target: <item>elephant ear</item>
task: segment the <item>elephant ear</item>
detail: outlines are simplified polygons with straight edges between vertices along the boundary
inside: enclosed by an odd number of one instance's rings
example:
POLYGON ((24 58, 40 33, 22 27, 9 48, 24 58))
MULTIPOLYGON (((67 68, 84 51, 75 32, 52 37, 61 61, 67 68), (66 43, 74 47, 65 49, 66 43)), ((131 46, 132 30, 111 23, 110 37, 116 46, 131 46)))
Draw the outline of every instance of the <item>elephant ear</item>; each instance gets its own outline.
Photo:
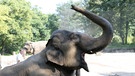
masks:
POLYGON ((49 61, 62 66, 63 64, 63 56, 61 52, 57 50, 49 50, 46 52, 47 60, 49 61))

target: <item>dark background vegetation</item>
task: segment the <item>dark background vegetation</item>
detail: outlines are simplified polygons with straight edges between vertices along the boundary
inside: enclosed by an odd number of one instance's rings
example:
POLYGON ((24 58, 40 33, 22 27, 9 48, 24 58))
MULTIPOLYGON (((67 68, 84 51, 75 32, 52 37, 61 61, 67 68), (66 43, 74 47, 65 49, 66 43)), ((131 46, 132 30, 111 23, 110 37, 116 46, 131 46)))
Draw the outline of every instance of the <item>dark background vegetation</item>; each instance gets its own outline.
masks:
POLYGON ((12 54, 13 51, 17 51, 23 46, 26 41, 31 41, 48 40, 51 34, 54 30, 60 29, 64 29, 72 31, 77 31, 85 33, 91 36, 96 37, 100 36, 102 33, 102 29, 98 26, 90 21, 85 17, 78 13, 70 9, 71 8, 70 4, 74 4, 81 7, 93 12, 99 15, 104 17, 112 23, 114 31, 114 36, 112 42, 107 48, 112 49, 134 49, 135 47, 135 0, 84 0, 74 3, 71 1, 68 2, 63 4, 59 4, 57 7, 57 12, 53 14, 45 14, 41 12, 39 7, 35 6, 31 6, 30 2, 29 2, 25 0, 0 0, 0 53, 3 54, 12 54))

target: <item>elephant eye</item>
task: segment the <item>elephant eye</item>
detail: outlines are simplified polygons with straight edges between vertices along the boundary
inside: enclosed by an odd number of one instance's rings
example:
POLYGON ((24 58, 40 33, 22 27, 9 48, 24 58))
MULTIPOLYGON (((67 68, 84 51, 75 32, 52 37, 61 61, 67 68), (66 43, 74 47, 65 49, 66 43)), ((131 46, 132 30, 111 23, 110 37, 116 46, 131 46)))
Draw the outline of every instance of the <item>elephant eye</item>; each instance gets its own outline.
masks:
POLYGON ((52 44, 55 49, 58 50, 59 48, 59 44, 55 43, 52 44))
POLYGON ((51 39, 52 43, 51 41, 52 48, 53 47, 57 50, 59 50, 60 49, 61 41, 59 37, 57 36, 53 36, 51 39))
POLYGON ((53 43, 59 43, 60 41, 61 40, 57 37, 53 37, 53 43))

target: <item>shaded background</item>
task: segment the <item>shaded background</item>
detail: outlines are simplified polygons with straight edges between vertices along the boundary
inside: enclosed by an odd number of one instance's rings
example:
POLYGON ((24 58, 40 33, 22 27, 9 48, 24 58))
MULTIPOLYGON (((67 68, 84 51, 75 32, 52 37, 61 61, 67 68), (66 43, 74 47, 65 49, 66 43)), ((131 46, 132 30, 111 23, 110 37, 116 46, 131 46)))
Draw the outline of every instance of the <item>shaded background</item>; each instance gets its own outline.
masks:
MULTIPOLYGON (((114 30, 114 36, 112 42, 107 48, 104 52, 110 52, 110 49, 114 51, 118 49, 134 50, 133 53, 135 50, 135 22, 135 0, 74 0, 76 1, 69 0, 65 0, 61 3, 57 3, 55 11, 56 12, 48 13, 43 12, 43 8, 37 5, 31 4, 34 3, 30 0, 1 0, 0 3, 0 53, 3 54, 12 54, 12 52, 18 52, 19 49, 23 46, 26 41, 33 41, 48 40, 51 34, 54 30, 61 29, 66 29, 66 30, 82 32, 94 37, 97 37, 101 35, 102 31, 100 27, 90 21, 85 17, 78 13, 70 9, 72 7, 69 5, 73 4, 86 9, 106 18, 107 19, 112 23, 114 30)), ((38 2, 43 4, 48 5, 49 3, 44 3, 44 1, 42 2, 38 2)), ((50 1, 50 7, 46 7, 51 9, 51 3, 54 3, 50 1)), ((120 52, 124 52, 122 51, 117 51, 120 52)), ((56 2, 58 1, 53 1, 56 2)))

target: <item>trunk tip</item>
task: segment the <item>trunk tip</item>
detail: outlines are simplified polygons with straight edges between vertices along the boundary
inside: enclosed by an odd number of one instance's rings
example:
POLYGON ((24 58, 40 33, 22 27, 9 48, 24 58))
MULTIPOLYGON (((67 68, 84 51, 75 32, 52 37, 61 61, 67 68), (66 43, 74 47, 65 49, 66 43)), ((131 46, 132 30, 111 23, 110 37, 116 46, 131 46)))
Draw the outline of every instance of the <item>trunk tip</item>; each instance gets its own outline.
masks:
POLYGON ((74 9, 75 7, 75 5, 71 5, 71 9, 74 9))

